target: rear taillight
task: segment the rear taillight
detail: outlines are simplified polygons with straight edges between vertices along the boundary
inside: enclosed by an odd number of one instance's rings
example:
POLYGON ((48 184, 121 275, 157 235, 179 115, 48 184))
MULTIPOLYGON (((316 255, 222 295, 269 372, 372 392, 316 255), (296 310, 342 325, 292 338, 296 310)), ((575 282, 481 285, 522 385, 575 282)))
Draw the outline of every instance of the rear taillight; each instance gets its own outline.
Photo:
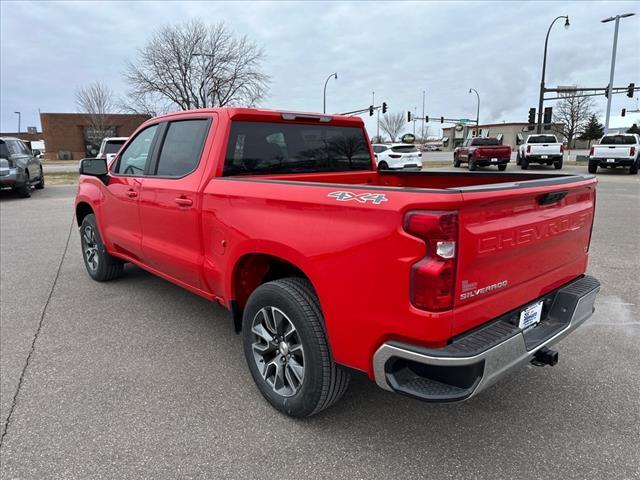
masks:
POLYGON ((389 157, 392 158, 396 159, 401 158, 401 155, 399 154, 389 154, 389 157))
POLYGON ((594 156, 594 152, 595 148, 593 145, 590 149, 589 156, 592 156, 590 157, 594 156))
POLYGON ((635 154, 635 146, 631 146, 630 149, 630 155, 632 158, 635 154))
POLYGON ((564 146, 562 143, 560 146, 560 152, 563 153, 564 153, 564 146))
POLYGON ((452 309, 454 298, 458 226, 458 215, 454 212, 432 211, 417 211, 408 213, 405 218, 404 229, 408 233, 425 241, 426 251, 425 257, 412 266, 410 291, 411 302, 416 308, 432 311, 440 311, 452 309))
POLYGON ((531 145, 527 145, 526 153, 530 153, 531 151, 531 145))

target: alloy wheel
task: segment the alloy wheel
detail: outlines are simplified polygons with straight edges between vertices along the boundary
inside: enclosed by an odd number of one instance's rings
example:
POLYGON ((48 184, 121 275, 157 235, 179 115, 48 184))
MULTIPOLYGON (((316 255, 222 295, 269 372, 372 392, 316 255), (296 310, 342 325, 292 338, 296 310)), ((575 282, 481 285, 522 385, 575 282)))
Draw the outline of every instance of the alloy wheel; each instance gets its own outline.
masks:
POLYGON ((91 225, 86 225, 83 229, 82 240, 83 246, 83 250, 85 257, 86 262, 89 267, 92 271, 97 271, 99 263, 98 254, 98 247, 96 239, 95 231, 91 225))

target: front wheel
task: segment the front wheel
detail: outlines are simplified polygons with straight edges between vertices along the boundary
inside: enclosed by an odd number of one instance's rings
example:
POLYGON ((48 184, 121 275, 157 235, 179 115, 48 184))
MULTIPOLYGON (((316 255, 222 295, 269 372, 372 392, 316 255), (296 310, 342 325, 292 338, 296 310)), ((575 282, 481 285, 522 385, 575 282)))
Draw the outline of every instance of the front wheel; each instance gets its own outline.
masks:
POLYGON ((97 226, 95 215, 91 214, 85 216, 80 227, 81 243, 85 266, 92 279, 100 282, 112 280, 122 275, 124 266, 123 262, 113 257, 106 251, 97 226))
POLYGON ((516 158, 516 165, 519 166, 521 165, 521 157, 519 152, 518 151, 516 158))
POLYGON ((461 164, 459 159, 458 155, 454 155, 453 165, 455 168, 459 168, 461 164))
POLYGON ((594 174, 597 172, 597 164, 594 162, 589 162, 588 167, 588 171, 589 173, 594 174))
POLYGON ((350 377, 349 373, 339 368, 333 361, 326 336, 322 314, 318 299, 310 283, 304 279, 291 277, 268 282, 257 288, 250 296, 243 314, 242 332, 244 353, 251 374, 260 392, 274 408, 292 417, 304 417, 313 415, 335 403, 346 391, 350 377))

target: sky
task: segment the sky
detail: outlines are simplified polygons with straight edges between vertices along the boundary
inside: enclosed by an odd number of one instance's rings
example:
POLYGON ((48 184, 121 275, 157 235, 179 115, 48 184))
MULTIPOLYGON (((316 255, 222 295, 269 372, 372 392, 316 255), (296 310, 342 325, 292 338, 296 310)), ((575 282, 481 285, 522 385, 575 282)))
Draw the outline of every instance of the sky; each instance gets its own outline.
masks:
MULTIPOLYGON (((640 10, 638 2, 364 2, 239 2, 99 1, 37 2, 1 0, 0 5, 0 131, 17 131, 17 111, 21 111, 23 132, 27 126, 40 126, 38 112, 75 112, 75 89, 99 80, 123 97, 128 89, 122 73, 156 28, 197 18, 213 23, 223 21, 235 33, 246 36, 266 50, 264 69, 272 78, 269 92, 260 107, 304 111, 322 111, 324 81, 330 73, 338 72, 338 80, 331 79, 327 87, 327 112, 336 113, 368 107, 374 90, 376 105, 385 100, 391 112, 422 111, 422 92, 426 90, 426 113, 432 117, 475 118, 477 99, 468 89, 475 88, 481 96, 480 123, 526 121, 529 108, 537 105, 545 31, 557 15, 569 15, 571 27, 566 31, 561 20, 555 24, 550 34, 546 86, 571 85, 602 87, 608 85, 614 23, 602 24, 600 19, 632 11, 639 15, 621 20, 614 86, 640 85, 640 10)), ((622 94, 612 97, 612 126, 620 121, 620 109, 639 109, 638 93, 633 100, 622 94)), ((606 98, 596 97, 596 110, 604 117, 606 98)), ((376 120, 364 115, 370 135, 375 134, 376 120)), ((429 135, 440 135, 441 123, 429 123, 429 135)), ((640 118, 639 114, 628 114, 626 119, 640 118)))

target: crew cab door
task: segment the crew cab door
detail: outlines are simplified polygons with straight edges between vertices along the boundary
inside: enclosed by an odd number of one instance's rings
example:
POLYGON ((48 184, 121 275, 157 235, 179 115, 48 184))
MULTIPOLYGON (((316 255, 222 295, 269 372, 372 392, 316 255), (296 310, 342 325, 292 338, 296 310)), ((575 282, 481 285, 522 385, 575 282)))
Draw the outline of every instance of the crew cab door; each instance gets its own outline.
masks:
POLYGON ((140 212, 142 232, 142 246, 144 263, 162 273, 183 284, 202 290, 202 274, 203 252, 201 229, 201 197, 199 193, 201 184, 208 180, 205 175, 206 162, 201 159, 206 138, 212 122, 211 118, 189 118, 163 123, 159 135, 157 153, 149 166, 141 187, 140 212))
POLYGON ((118 252, 139 260, 141 255, 141 229, 139 213, 139 206, 140 188, 145 171, 156 141, 158 128, 157 124, 148 127, 138 133, 127 145, 113 164, 109 180, 104 190, 104 200, 101 207, 102 215, 102 232, 104 237, 114 250, 118 252))

